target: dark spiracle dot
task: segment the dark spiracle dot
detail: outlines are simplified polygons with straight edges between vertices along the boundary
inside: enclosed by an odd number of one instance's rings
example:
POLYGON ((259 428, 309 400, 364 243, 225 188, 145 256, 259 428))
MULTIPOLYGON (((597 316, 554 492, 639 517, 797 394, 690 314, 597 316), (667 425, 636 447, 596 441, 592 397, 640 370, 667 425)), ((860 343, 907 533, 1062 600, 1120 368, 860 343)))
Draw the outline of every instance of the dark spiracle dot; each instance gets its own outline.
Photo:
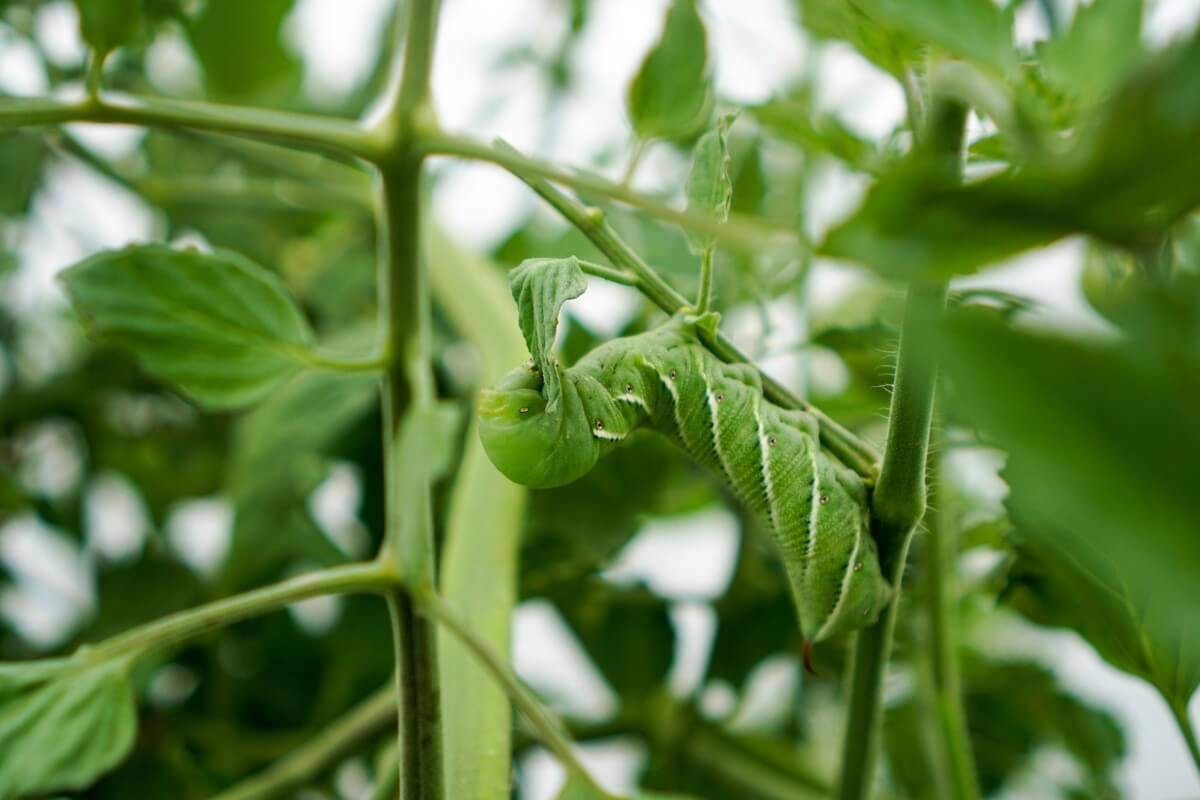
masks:
POLYGON ((677 370, 673 369, 669 371, 669 376, 668 374, 669 379, 673 381, 677 379, 677 370))
POLYGON ((821 504, 828 504, 830 497, 826 494, 821 494, 819 500, 821 504))
POLYGON ((604 425, 603 421, 598 419, 595 423, 595 430, 604 430, 604 425))
POLYGON ((723 402, 724 398, 724 394, 719 392, 715 395, 715 399, 717 403, 719 403, 723 402))
POLYGON ((773 436, 769 436, 767 442, 769 447, 774 447, 777 443, 777 439, 773 436))
POLYGON ((626 394, 632 394, 634 390, 634 386, 630 383, 625 384, 625 390, 626 394))
POLYGON ((529 411, 529 407, 520 407, 519 412, 523 414, 528 413, 529 411))

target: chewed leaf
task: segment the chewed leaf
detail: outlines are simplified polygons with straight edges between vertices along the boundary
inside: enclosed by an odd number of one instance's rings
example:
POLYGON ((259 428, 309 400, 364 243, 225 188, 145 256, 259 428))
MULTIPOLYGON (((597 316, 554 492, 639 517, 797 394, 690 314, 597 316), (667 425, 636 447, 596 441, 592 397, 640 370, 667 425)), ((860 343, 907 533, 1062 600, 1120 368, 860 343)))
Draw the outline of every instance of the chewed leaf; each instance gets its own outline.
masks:
POLYGON ((694 133, 705 124, 712 105, 712 87, 708 68, 707 37, 694 0, 674 0, 668 11, 661 37, 648 54, 629 88, 628 109, 636 133, 644 139, 682 137, 694 133))
POLYGON ((562 259, 529 259, 523 262, 510 273, 510 288, 518 306, 519 323, 529 351, 544 377, 547 408, 554 408, 561 391, 559 370, 553 354, 553 349, 561 307, 567 301, 583 294, 587 287, 587 281, 575 257, 562 259))
POLYGON ((0 665, 0 799, 13 798, 58 791, 83 789, 120 762, 132 746, 138 724, 134 696, 125 660, 107 661, 85 666, 68 659, 0 665))
MULTIPOLYGON (((712 215, 716 219, 723 222, 728 219, 732 198, 732 189, 730 157, 727 145, 728 131, 736 115, 729 114, 720 117, 717 127, 705 133, 695 145, 692 163, 687 183, 688 208, 712 215)), ((694 253, 701 254, 714 245, 715 237, 711 234, 697 234, 688 232, 688 244, 694 253)))
POLYGON ((95 336, 132 351, 148 371, 173 384, 207 407, 230 408, 245 405, 260 399, 306 364, 314 338, 310 326, 280 280, 271 272, 235 253, 179 250, 159 245, 145 245, 97 254, 64 271, 61 278, 76 309, 95 336))

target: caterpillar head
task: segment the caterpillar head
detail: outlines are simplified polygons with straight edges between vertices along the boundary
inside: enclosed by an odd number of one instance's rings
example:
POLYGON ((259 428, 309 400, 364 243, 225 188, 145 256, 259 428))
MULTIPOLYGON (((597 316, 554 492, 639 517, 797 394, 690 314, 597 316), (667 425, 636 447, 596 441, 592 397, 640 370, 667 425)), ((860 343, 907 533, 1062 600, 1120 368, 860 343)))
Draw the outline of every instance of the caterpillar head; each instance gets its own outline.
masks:
POLYGON ((536 368, 526 365, 512 370, 494 386, 481 392, 479 403, 479 433, 485 451, 495 466, 513 482, 534 488, 551 488, 573 482, 591 470, 601 455, 601 442, 593 437, 579 391, 572 381, 564 378, 561 382, 562 391, 554 404, 549 407, 543 392, 543 375, 536 368))

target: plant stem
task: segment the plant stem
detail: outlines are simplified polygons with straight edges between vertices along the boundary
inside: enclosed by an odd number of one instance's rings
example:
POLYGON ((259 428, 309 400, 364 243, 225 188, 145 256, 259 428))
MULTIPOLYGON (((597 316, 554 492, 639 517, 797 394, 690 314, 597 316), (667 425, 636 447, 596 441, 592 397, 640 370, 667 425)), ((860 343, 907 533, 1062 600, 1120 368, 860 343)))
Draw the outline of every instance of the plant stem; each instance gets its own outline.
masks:
MULTIPOLYGON (((430 309, 428 286, 421 258, 421 175, 424 156, 413 147, 414 120, 429 110, 429 84, 438 9, 437 0, 409 0, 406 20, 396 26, 405 39, 393 78, 395 89, 385 101, 383 119, 368 133, 377 150, 383 197, 382 237, 379 282, 381 329, 387 333, 384 350, 396 355, 383 380, 385 513, 386 531, 380 559, 406 571, 405 580, 410 588, 433 589, 436 579, 430 485, 404 486, 401 439, 405 415, 434 402, 429 339, 430 309), (424 553, 418 564, 402 563, 400 553, 424 553)), ((417 613, 410 594, 396 590, 387 597, 395 650, 399 729, 399 778, 402 800, 440 800, 444 793, 440 690, 436 627, 417 613)))
MULTIPOLYGON (((514 170, 514 174, 544 199, 581 232, 613 263, 637 276, 639 290, 658 307, 670 315, 693 307, 685 297, 676 291, 625 242, 607 222, 599 209, 585 207, 556 188, 543 178, 535 174, 514 170)), ((768 376, 760 372, 765 394, 772 402, 784 407, 808 411, 819 419, 821 442, 841 460, 869 481, 875 477, 878 455, 871 446, 768 376)), ((713 353, 726 362, 753 363, 719 332, 713 336, 703 333, 705 343, 713 353)), ((501 141, 496 149, 504 153, 513 149, 501 141)))
POLYGON ((166 647, 196 636, 310 597, 351 592, 384 592, 397 583, 398 577, 394 571, 379 563, 371 562, 335 567, 303 575, 176 613, 118 635, 94 645, 81 647, 76 656, 93 661, 140 654, 148 649, 166 647))
POLYGON ((1183 737, 1196 768, 1200 772, 1200 744, 1195 727, 1190 722, 1187 711, 1187 700, 1169 703, 1174 717, 1183 737))
POLYGON ((420 603, 423 609, 455 636, 479 661, 505 690, 514 704, 534 729, 542 744, 548 748, 569 771, 590 781, 590 775, 578 760, 572 750, 570 737, 564 724, 529 691, 512 671, 492 650, 490 646, 432 592, 423 592, 420 597, 420 603))
POLYGON ((611 282, 637 288, 641 286, 640 280, 626 271, 580 259, 576 260, 584 273, 605 279, 611 282))
POLYGON ((715 248, 709 245, 703 252, 699 280, 698 298, 696 304, 697 312, 703 314, 710 309, 712 298, 713 266, 715 248))
POLYGON ((957 798, 971 800, 980 796, 980 792, 962 699, 958 655, 957 624, 957 603, 954 568, 956 546, 938 498, 943 495, 943 470, 939 459, 936 466, 930 500, 932 513, 922 551, 929 620, 929 656, 933 698, 939 727, 957 798))
POLYGON ((43 99, 4 99, 0 106, 0 130, 25 126, 56 125, 73 122, 116 123, 169 129, 178 128, 247 137, 358 157, 374 161, 378 155, 369 136, 355 121, 306 114, 157 98, 137 98, 104 94, 72 103, 43 99))
MULTIPOLYGON (((853 658, 848 725, 845 734, 838 795, 842 800, 864 800, 870 791, 881 738, 883 678, 891 648, 904 569, 912 536, 926 509, 926 462, 935 388, 936 368, 927 353, 945 302, 946 284, 912 285, 907 296, 883 462, 872 498, 872 531, 878 546, 882 571, 896 593, 878 621, 858 634, 853 658)), ((959 103, 934 99, 929 114, 929 134, 924 143, 937 160, 936 166, 947 180, 956 180, 960 172, 967 108, 959 103)))
POLYGON ((422 129, 419 133, 419 147, 429 155, 447 155, 485 161, 498 165, 527 183, 530 177, 542 178, 578 191, 603 197, 644 211, 655 217, 697 233, 711 235, 727 246, 748 253, 760 252, 774 240, 779 244, 807 251, 813 248, 795 228, 740 214, 732 214, 727 222, 721 221, 708 214, 690 210, 679 210, 662 201, 596 175, 580 171, 568 171, 542 160, 524 155, 501 141, 489 145, 463 136, 446 133, 435 129, 422 129))
POLYGON ((396 699, 394 687, 390 684, 377 691, 327 727, 311 740, 296 748, 267 768, 215 796, 212 800, 263 800, 288 794, 302 788, 344 758, 358 751, 383 732, 394 718, 396 699))

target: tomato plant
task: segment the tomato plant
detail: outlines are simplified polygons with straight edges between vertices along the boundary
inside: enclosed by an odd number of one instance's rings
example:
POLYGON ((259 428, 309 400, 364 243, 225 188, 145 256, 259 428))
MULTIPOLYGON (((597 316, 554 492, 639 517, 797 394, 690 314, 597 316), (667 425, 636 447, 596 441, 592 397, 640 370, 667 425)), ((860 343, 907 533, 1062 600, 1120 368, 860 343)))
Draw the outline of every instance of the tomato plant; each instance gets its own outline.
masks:
MULTIPOLYGON (((321 106, 301 90, 300 60, 283 38, 293 0, 77 0, 0 2, 0 45, 35 59, 48 85, 34 96, 0 96, 0 248, 0 433, 0 796, 267 798, 298 795, 423 799, 529 796, 531 752, 548 752, 564 773, 558 798, 1121 796, 1129 728, 1051 668, 1054 642, 1070 642, 1154 689, 1172 741, 1200 768, 1197 726, 1187 711, 1200 679, 1200 538, 1194 508, 1200 485, 1200 154, 1200 35, 1148 36, 1140 0, 1094 0, 1089 5, 981 0, 805 0, 746 8, 820 53, 843 53, 904 99, 904 113, 884 135, 869 135, 821 100, 831 61, 811 60, 761 101, 738 102, 721 89, 710 3, 668 0, 655 36, 626 82, 627 159, 568 166, 444 126, 432 87, 441 8, 436 0, 397 3, 364 84, 321 106), (65 303, 21 303, 33 240, 53 243, 38 204, 66 167, 113 183, 155 215, 156 230, 117 250, 91 243, 55 264, 65 303), (715 508, 737 520, 728 582, 690 602, 613 569, 651 518, 690 527, 715 508), (612 693, 612 709, 591 714, 513 670, 509 627, 521 602, 553 609, 612 693), (482 254, 447 234, 429 198, 457 162, 488 163, 518 180, 541 204, 482 254), (1070 331, 1028 291, 982 288, 976 276, 1067 241, 1090 325, 1070 331), (37 566, 91 610, 41 637, 10 612, 30 599, 28 542, 58 552, 37 566), (589 764, 590 742, 634 741, 644 761, 625 792, 589 764), (624 287, 635 310, 590 323, 571 301, 602 284, 624 287), (862 194, 833 224, 820 224, 822 174, 854 175, 862 194), (687 655, 680 608, 702 608, 715 632, 702 658, 687 655), (779 315, 799 325, 790 374, 769 368, 779 315), (45 27, 64 15, 77 20, 84 58, 57 55, 45 27), (108 153, 79 122, 138 131, 124 154, 108 153), (169 47, 191 54, 195 86, 170 80, 169 47), (831 304, 818 287, 836 262, 852 287, 831 304), (671 166, 665 190, 638 181, 652 154, 671 166), (206 564, 187 547, 223 550, 206 564), (199 537, 178 533, 203 516, 199 537)), ((496 71, 532 67, 561 111, 600 0, 562 0, 556 43, 505 54, 496 71)))

